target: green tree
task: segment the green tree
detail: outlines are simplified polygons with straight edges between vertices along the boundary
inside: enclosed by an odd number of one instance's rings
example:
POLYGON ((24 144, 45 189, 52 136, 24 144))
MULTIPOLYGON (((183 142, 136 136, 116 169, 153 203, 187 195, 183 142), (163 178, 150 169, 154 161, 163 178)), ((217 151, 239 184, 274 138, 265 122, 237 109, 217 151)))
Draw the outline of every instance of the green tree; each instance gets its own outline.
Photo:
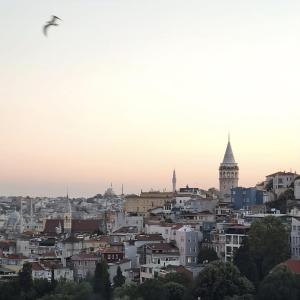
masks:
POLYGON ((254 288, 252 284, 246 277, 242 276, 238 269, 234 265, 230 263, 226 263, 219 261, 213 261, 207 265, 203 271, 201 271, 195 280, 193 289, 192 290, 192 295, 193 299, 198 299, 199 296, 203 300, 223 300, 227 296, 239 296, 247 294, 251 294, 254 292, 254 288))
POLYGON ((198 254, 198 263, 202 264, 202 263, 206 262, 208 263, 215 260, 218 260, 218 257, 216 252, 213 248, 205 247, 201 247, 198 254))
POLYGON ((259 282, 257 267, 253 258, 250 252, 250 248, 248 238, 245 238, 242 243, 242 244, 237 250, 235 253, 234 259, 233 261, 236 266, 237 266, 241 273, 243 275, 248 279, 256 286, 258 285, 258 280, 259 282))
POLYGON ((147 280, 138 287, 138 295, 144 299, 145 300, 165 300, 166 298, 166 291, 163 286, 163 283, 160 281, 156 279, 150 279, 148 280, 147 280))
POLYGON ((125 282, 125 276, 123 276, 120 266, 118 266, 117 271, 116 277, 115 275, 113 279, 114 287, 118 287, 122 286, 125 282))
POLYGON ((131 283, 129 284, 125 284, 121 287, 117 287, 114 291, 114 299, 126 299, 133 300, 138 298, 138 287, 135 283, 131 283))
POLYGON ((97 263, 94 276, 94 282, 93 289, 96 294, 100 294, 104 299, 109 300, 111 296, 111 283, 109 278, 108 267, 108 266, 105 260, 102 261, 97 263))
POLYGON ((190 286, 192 282, 192 278, 188 277, 188 275, 184 273, 172 272, 173 273, 169 273, 163 278, 163 282, 167 283, 170 282, 174 282, 184 286, 184 287, 188 287, 190 286))
POLYGON ((15 300, 19 299, 20 293, 19 282, 16 280, 11 280, 13 281, 4 282, 0 282, 0 300, 15 300))
POLYGON ((26 293, 27 293, 31 290, 33 286, 32 273, 32 267, 30 263, 24 263, 22 270, 20 270, 19 275, 19 282, 20 290, 26 293))
POLYGON ((287 230, 284 224, 277 218, 272 216, 269 216, 254 222, 250 227, 248 239, 249 241, 250 253, 253 259, 257 269, 258 279, 260 281, 268 274, 271 269, 281 262, 285 261, 289 256, 290 252, 289 241, 289 235, 287 230))
POLYGON ((33 288, 36 294, 36 297, 39 298, 47 294, 50 294, 54 289, 51 283, 46 279, 35 279, 33 282, 33 288))
POLYGON ((295 276, 290 272, 286 266, 279 266, 272 270, 270 274, 265 277, 260 286, 258 292, 258 300, 266 300, 270 299, 275 300, 294 300, 299 299, 299 290, 297 289, 297 285, 295 276))
POLYGON ((60 281, 62 282, 58 282, 57 286, 53 294, 48 294, 39 299, 42 300, 80 300, 85 299, 83 300, 88 300, 92 299, 93 292, 92 291, 92 287, 89 283, 84 281, 79 283, 66 281, 60 281))
POLYGON ((178 283, 174 282, 169 282, 163 285, 166 295, 166 298, 164 299, 173 300, 182 300, 184 297, 186 289, 184 286, 178 283))

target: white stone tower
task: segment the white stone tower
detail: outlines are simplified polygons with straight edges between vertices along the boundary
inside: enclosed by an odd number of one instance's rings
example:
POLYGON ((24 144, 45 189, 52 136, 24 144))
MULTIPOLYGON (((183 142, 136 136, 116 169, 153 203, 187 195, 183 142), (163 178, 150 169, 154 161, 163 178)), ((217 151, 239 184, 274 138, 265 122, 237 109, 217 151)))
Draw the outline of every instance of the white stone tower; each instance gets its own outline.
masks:
POLYGON ((220 191, 222 199, 226 202, 230 202, 231 200, 231 189, 238 186, 239 173, 239 169, 238 165, 235 161, 230 141, 230 137, 228 137, 228 142, 223 161, 220 165, 219 170, 219 177, 220 191))
POLYGON ((172 191, 174 195, 176 191, 176 173, 174 168, 173 172, 172 183, 172 191))

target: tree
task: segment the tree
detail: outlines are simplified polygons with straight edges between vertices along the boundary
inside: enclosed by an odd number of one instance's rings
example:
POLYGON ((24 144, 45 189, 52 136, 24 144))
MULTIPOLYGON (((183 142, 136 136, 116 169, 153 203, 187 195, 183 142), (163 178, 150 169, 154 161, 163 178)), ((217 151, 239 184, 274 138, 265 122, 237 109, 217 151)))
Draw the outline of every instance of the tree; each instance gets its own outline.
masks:
POLYGON ((165 300, 166 298, 166 292, 163 286, 163 283, 160 281, 156 279, 148 279, 138 287, 138 295, 144 299, 142 300, 165 300))
POLYGON ((80 300, 84 299, 87 300, 92 299, 92 287, 89 283, 84 281, 79 283, 67 281, 63 281, 58 283, 56 288, 53 294, 48 294, 39 299, 42 300, 80 300))
POLYGON ((135 283, 131 283, 129 284, 125 284, 121 287, 117 287, 114 291, 114 299, 128 299, 133 300, 138 298, 138 288, 136 284, 135 283))
POLYGON ((256 221, 251 225, 248 238, 249 242, 250 252, 257 269, 258 281, 261 281, 269 272, 273 268, 279 263, 284 261, 289 258, 290 249, 289 244, 289 235, 285 227, 281 221, 277 218, 272 216, 268 216, 258 221, 256 221))
POLYGON ((93 289, 96 294, 100 294, 104 299, 110 299, 111 295, 111 283, 109 278, 108 267, 108 266, 105 260, 101 260, 103 261, 97 263, 94 276, 94 282, 93 289))
POLYGON ((33 282, 33 289, 35 290, 37 298, 43 297, 44 295, 49 294, 54 290, 53 285, 46 279, 35 279, 33 282))
POLYGON ((189 278, 187 274, 185 273, 171 272, 173 273, 169 273, 164 277, 163 281, 164 283, 173 282, 177 283, 184 286, 186 288, 190 286, 192 282, 192 278, 189 278))
POLYGON ((19 273, 19 280, 20 290, 26 293, 27 293, 31 290, 33 286, 32 273, 32 268, 31 264, 26 262, 26 264, 25 262, 22 269, 19 273))
POLYGON ((165 289, 166 293, 166 299, 171 300, 182 300, 184 297, 186 289, 184 286, 178 283, 174 282, 169 282, 165 284, 164 284, 163 288, 165 289))
POLYGON ((213 248, 205 247, 201 247, 198 254, 198 263, 202 264, 202 263, 206 262, 208 263, 215 260, 218 260, 218 257, 216 252, 213 248))
POLYGON ((230 263, 226 263, 219 261, 213 261, 207 265, 203 271, 199 273, 199 274, 195 280, 194 286, 192 290, 192 295, 193 299, 198 299, 199 296, 203 300, 208 300, 212 299, 217 300, 223 300, 227 296, 239 296, 247 294, 251 294, 254 292, 254 288, 252 284, 246 277, 242 276, 238 269, 234 265, 230 263))
POLYGON ((125 278, 126 280, 125 276, 123 276, 120 266, 118 266, 117 271, 116 277, 115 275, 113 279, 114 285, 114 287, 118 287, 122 286, 125 282, 125 278))
POLYGON ((293 188, 289 188, 280 194, 276 200, 267 203, 268 209, 274 208, 278 210, 282 213, 286 213, 287 211, 288 202, 289 200, 293 200, 295 199, 294 195, 294 191, 293 188))
POLYGON ((233 261, 236 266, 237 266, 241 273, 243 275, 248 279, 256 286, 258 285, 258 279, 259 281, 257 267, 253 258, 250 252, 250 248, 248 238, 245 238, 242 243, 242 244, 237 250, 235 253, 234 259, 233 261))
POLYGON ((259 288, 258 295, 258 300, 266 300, 270 299, 275 300, 294 300, 298 299, 299 293, 296 284, 296 279, 294 275, 290 272, 286 266, 278 266, 268 275, 265 278, 262 282, 259 288))

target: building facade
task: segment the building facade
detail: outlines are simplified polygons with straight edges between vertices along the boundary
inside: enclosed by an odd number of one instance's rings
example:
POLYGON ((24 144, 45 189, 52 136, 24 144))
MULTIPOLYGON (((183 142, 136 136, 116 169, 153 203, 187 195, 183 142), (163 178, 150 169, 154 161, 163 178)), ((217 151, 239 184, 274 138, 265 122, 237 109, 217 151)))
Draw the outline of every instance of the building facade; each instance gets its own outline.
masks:
POLYGON ((258 189, 252 187, 248 188, 240 187, 236 187, 231 189, 231 201, 233 205, 234 209, 246 209, 250 208, 255 205, 263 204, 264 198, 264 191, 260 190, 256 190, 258 189))

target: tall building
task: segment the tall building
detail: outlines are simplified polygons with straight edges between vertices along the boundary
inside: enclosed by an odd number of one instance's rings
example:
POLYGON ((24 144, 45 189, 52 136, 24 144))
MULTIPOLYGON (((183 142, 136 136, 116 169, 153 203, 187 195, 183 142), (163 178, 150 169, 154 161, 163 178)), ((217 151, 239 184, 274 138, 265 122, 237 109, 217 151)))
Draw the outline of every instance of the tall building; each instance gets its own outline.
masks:
POLYGON ((230 138, 228 138, 228 142, 223 161, 220 165, 219 170, 219 182, 221 198, 226 202, 230 202, 231 200, 231 189, 238 186, 239 173, 239 169, 238 165, 235 161, 232 149, 231 147, 230 138))

